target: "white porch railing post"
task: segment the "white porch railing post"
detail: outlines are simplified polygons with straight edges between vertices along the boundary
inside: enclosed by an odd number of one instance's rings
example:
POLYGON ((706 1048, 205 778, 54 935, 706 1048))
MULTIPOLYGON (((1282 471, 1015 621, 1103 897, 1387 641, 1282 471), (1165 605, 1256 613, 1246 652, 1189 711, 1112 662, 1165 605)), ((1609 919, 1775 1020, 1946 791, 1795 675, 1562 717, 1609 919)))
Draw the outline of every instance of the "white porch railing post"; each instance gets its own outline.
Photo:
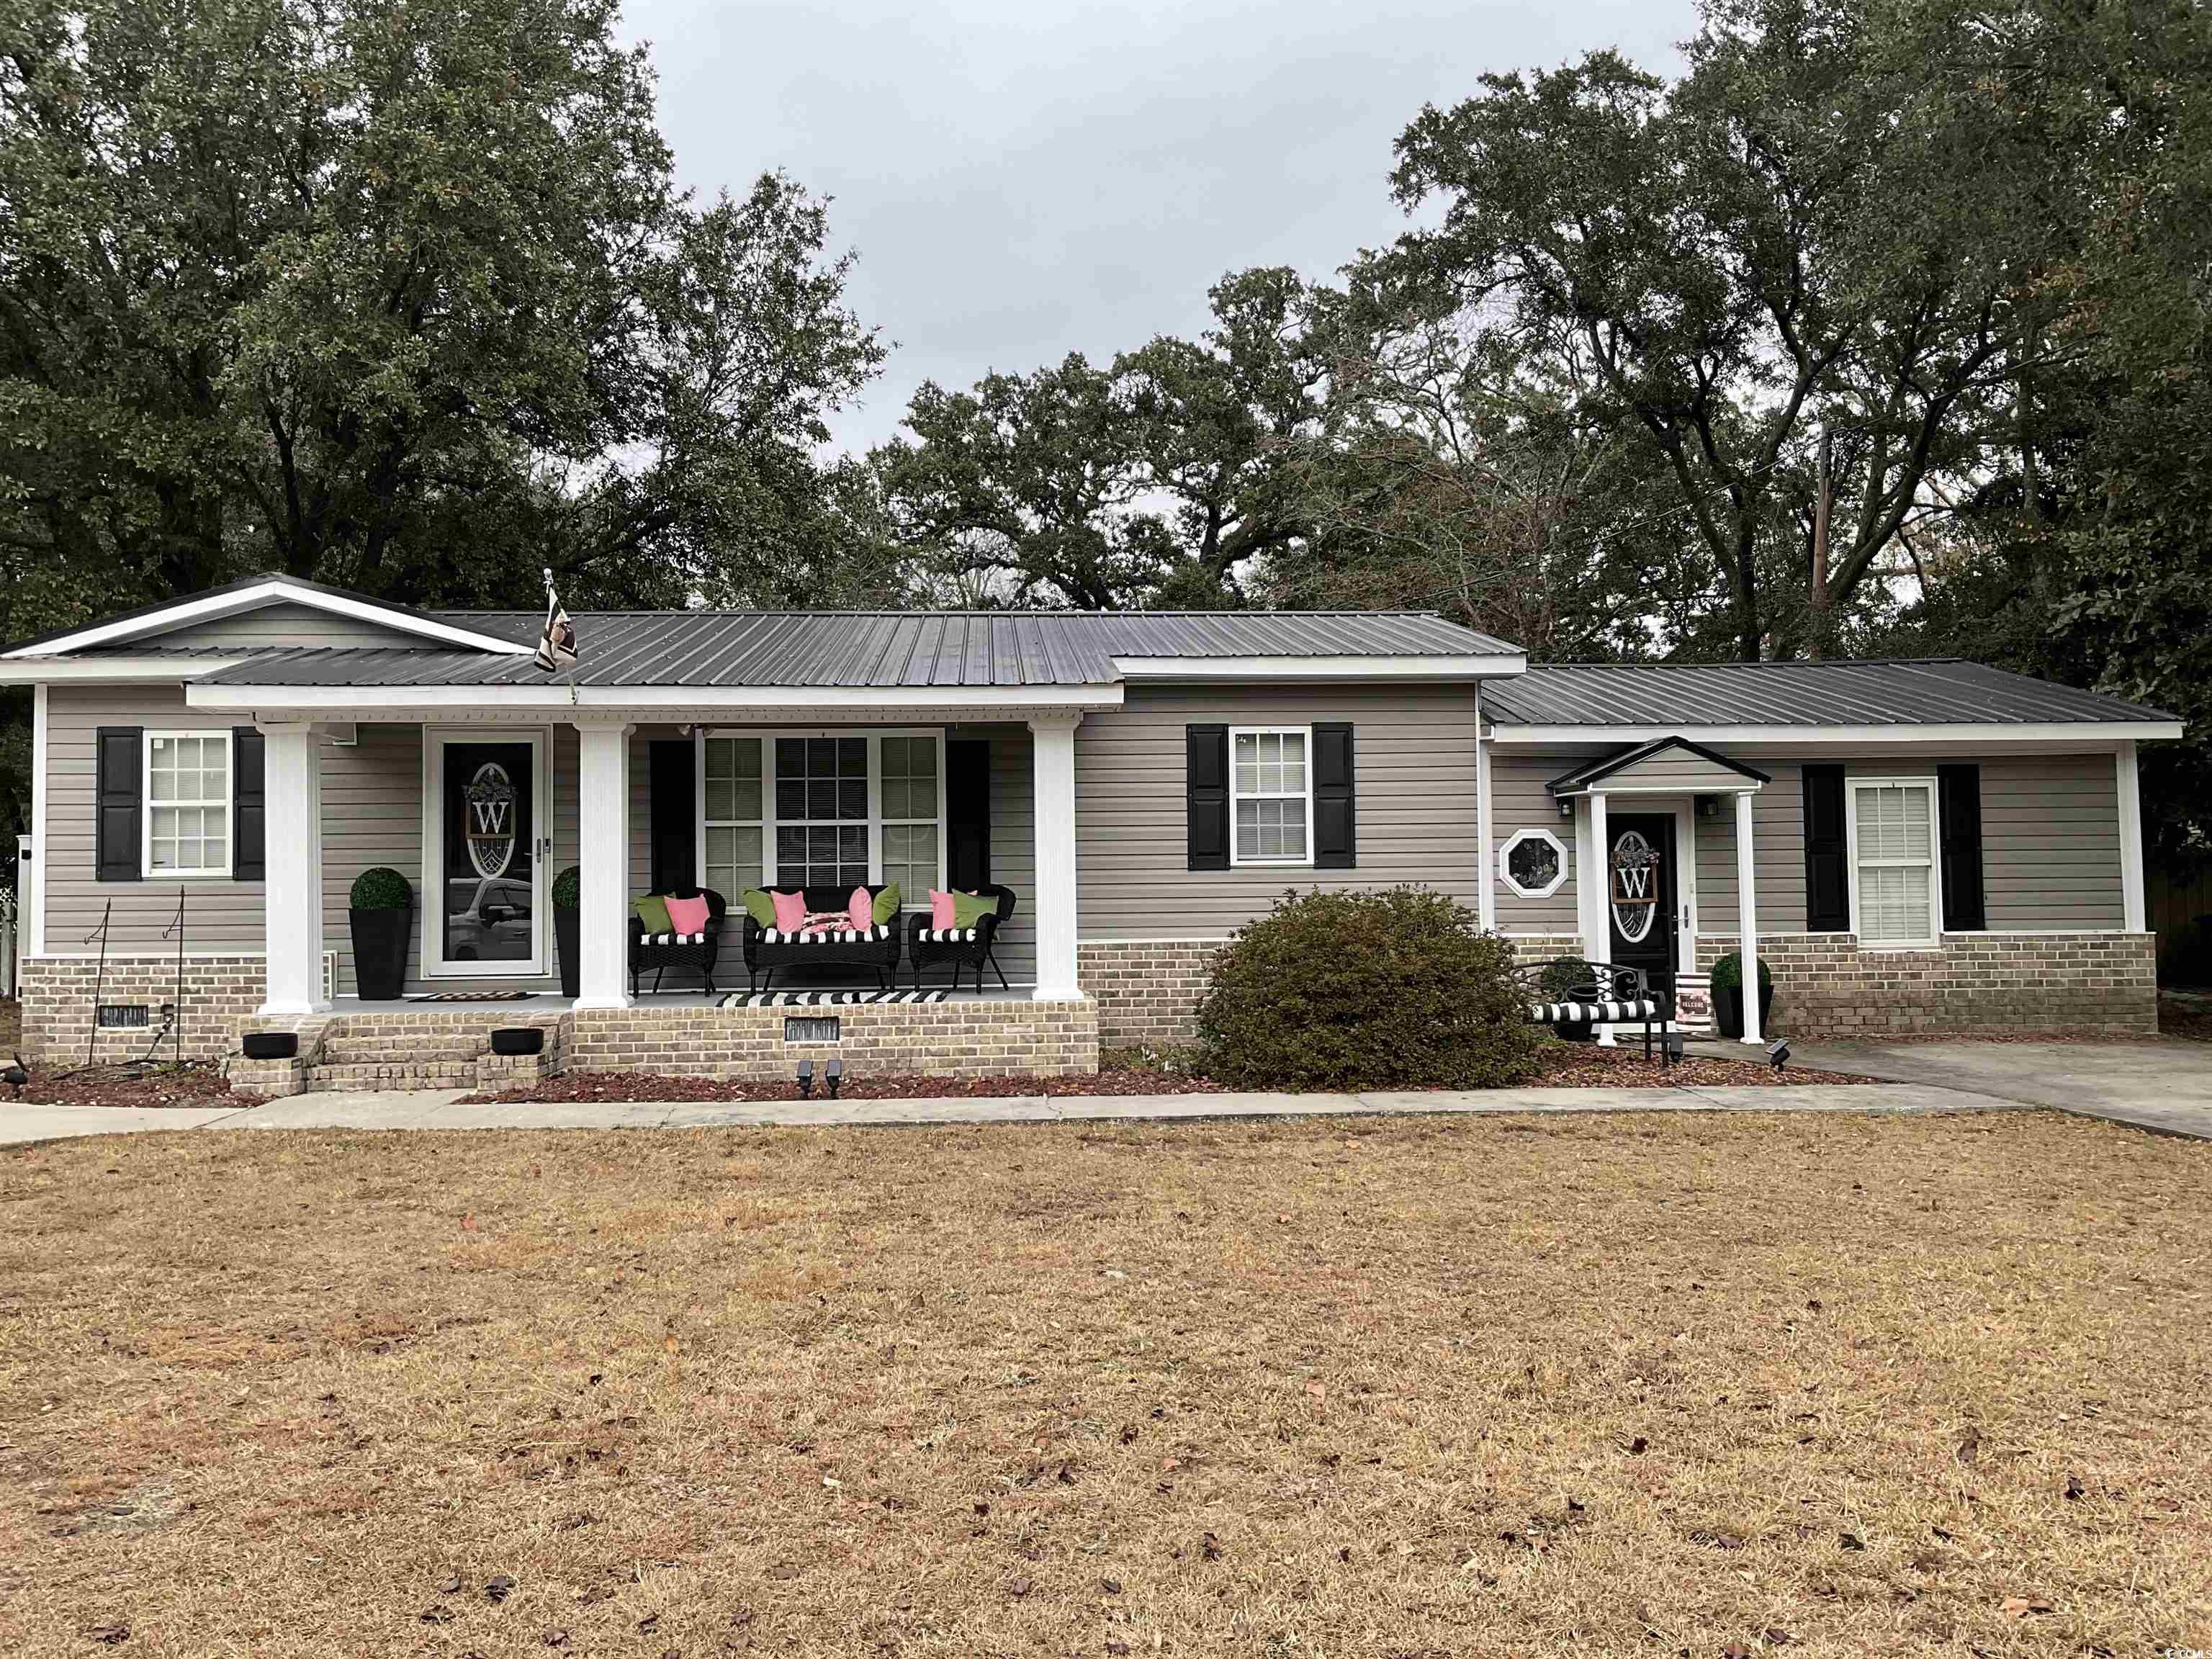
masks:
POLYGON ((258 1012, 265 1015, 299 1016, 325 1012, 329 1006, 323 995, 324 920, 320 744, 308 721, 258 721, 264 740, 265 805, 264 897, 264 1000, 258 1012))
POLYGON ((1736 793, 1735 846, 1741 929, 1740 962, 1744 1042, 1756 1044, 1764 1041, 1760 1018, 1758 937, 1754 886, 1753 793, 1743 790, 1736 793))
POLYGON ((589 723, 579 720, 579 863, 580 880, 578 1008, 619 1009, 629 1006, 628 968, 629 759, 630 725, 617 722, 589 723))
POLYGON ((1033 736, 1035 866, 1034 870, 1037 1000, 1075 999, 1082 994, 1079 981, 1075 804, 1075 731, 1082 717, 1080 711, 1032 717, 1028 722, 1033 736))

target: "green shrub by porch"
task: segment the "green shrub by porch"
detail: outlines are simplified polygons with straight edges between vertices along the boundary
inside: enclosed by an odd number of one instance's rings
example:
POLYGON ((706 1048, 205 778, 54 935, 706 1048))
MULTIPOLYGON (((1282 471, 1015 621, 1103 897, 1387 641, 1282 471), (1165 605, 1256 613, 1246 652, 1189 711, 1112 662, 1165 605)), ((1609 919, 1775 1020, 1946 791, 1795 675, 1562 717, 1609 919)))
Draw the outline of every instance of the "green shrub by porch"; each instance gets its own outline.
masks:
POLYGON ((412 931, 413 894, 410 884, 399 872, 383 866, 364 870, 351 884, 349 921, 357 995, 365 1000, 392 1000, 404 993, 409 946, 412 931))
POLYGON ((573 911, 578 909, 580 904, 580 866, 572 865, 562 870, 556 877, 551 886, 550 901, 554 908, 573 911))
POLYGON ((1482 934, 1476 915, 1437 892, 1403 886, 1382 892, 1291 892, 1265 917, 1237 931, 1216 957, 1211 985, 1196 1012, 1210 1073, 1242 1088, 1312 1090, 1504 1086, 1533 1078, 1541 1033, 1529 1024, 1509 973, 1513 957, 1505 941, 1482 934))
MULTIPOLYGON (((1741 968, 1740 954, 1731 951, 1717 958, 1712 967, 1710 983, 1714 989, 1735 988, 1741 986, 1741 968)), ((1771 971, 1763 956, 1758 962, 1759 981, 1763 989, 1771 989, 1772 985, 1771 971)))

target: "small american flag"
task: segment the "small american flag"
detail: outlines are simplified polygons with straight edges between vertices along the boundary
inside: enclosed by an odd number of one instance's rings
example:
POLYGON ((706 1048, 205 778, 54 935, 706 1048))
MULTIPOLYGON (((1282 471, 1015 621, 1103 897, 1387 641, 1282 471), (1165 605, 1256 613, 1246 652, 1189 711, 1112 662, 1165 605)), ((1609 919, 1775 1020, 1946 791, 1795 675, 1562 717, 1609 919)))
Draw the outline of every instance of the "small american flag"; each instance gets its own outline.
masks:
POLYGON ((577 636, 573 623, 560 604, 553 587, 551 574, 549 567, 544 570, 547 594, 547 612, 541 640, 534 658, 538 669, 550 673, 574 664, 578 659, 577 636))

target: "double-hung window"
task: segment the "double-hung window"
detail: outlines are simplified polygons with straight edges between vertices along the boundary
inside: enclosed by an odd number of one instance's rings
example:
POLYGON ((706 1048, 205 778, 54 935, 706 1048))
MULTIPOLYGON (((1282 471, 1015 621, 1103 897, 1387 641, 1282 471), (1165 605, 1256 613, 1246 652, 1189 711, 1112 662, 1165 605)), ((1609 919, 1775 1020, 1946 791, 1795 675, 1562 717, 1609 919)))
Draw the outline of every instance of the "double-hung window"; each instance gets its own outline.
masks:
POLYGON ((149 732, 144 734, 145 836, 143 872, 147 877, 228 876, 231 872, 231 738, 228 730, 187 732, 149 732))
POLYGON ((876 734, 705 734, 701 738, 700 788, 702 882, 732 902, 747 888, 812 886, 843 890, 875 882, 899 884, 904 906, 926 905, 928 890, 943 884, 944 821, 942 734, 929 732, 876 734))
POLYGON ((1232 863, 1236 865, 1306 865, 1311 863, 1312 820, 1310 766, 1310 732, 1299 728, 1231 728, 1231 744, 1232 863))
POLYGON ((1881 779, 1850 779, 1849 828, 1853 877, 1854 929, 1862 945, 1892 948, 1933 948, 1940 943, 1936 783, 1933 778, 1881 779))

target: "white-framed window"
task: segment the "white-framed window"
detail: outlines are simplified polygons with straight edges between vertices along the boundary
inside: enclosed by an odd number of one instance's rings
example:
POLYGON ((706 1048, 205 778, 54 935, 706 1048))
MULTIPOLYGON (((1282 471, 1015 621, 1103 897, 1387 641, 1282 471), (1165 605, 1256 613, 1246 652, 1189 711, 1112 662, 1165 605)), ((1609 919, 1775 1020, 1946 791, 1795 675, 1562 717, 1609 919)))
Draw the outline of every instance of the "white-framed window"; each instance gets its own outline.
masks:
POLYGON ((763 775, 763 738, 716 733, 702 738, 700 768, 701 790, 702 884, 721 894, 732 905, 744 890, 763 887, 766 873, 767 815, 763 775))
POLYGON ((700 880, 733 903, 746 888, 810 885, 842 889, 878 883, 898 883, 903 908, 927 908, 928 890, 945 883, 944 733, 938 731, 844 732, 702 732, 699 738, 700 880))
POLYGON ((1553 895, 1568 878, 1568 851, 1559 837, 1547 829, 1535 828, 1517 830, 1500 846, 1498 854, 1498 878, 1506 888, 1523 898, 1540 899, 1553 895))
POLYGON ((1312 862, 1312 805, 1310 727, 1231 729, 1231 864, 1237 866, 1304 866, 1312 862))
POLYGON ((1892 949, 1932 949, 1941 943, 1937 783, 1933 777, 1848 778, 1848 830, 1853 930, 1861 945, 1892 949))
POLYGON ((217 729, 186 732, 149 731, 143 734, 144 875, 149 878, 229 876, 232 867, 232 766, 230 732, 217 729))

